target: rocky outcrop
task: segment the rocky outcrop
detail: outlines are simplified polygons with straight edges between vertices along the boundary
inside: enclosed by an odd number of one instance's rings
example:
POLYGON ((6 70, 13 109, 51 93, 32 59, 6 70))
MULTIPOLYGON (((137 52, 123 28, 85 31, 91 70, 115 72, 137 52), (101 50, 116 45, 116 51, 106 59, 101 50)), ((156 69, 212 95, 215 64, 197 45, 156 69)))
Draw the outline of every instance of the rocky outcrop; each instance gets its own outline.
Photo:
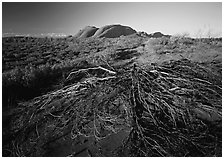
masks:
POLYGON ((80 30, 74 37, 79 38, 87 38, 93 36, 95 33, 99 28, 93 27, 95 26, 86 26, 85 28, 80 30))
POLYGON ((98 38, 106 37, 107 38, 115 38, 119 37, 123 35, 123 36, 130 35, 136 33, 136 31, 130 27, 126 26, 118 25, 107 25, 100 28, 97 28, 93 26, 88 26, 78 32, 74 37, 79 38, 97 37, 98 38))
POLYGON ((165 35, 160 32, 157 32, 149 34, 149 37, 155 38, 166 37, 170 37, 170 35, 165 35))
POLYGON ((123 35, 123 36, 130 35, 136 33, 136 31, 130 27, 126 26, 118 25, 109 25, 102 27, 98 29, 94 35, 94 37, 99 37, 114 38, 119 37, 123 35))

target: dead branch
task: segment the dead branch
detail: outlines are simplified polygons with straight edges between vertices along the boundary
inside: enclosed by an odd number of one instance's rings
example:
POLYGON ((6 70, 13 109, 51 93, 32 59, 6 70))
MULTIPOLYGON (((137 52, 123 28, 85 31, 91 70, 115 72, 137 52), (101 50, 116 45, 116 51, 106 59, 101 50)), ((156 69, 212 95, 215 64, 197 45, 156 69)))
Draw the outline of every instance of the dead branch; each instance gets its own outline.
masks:
POLYGON ((106 60, 104 60, 100 55, 100 59, 105 63, 107 63, 105 64, 113 70, 116 70, 111 66, 110 66, 106 60))
MULTIPOLYGON (((215 141, 221 141, 220 135, 208 131, 208 126, 202 120, 213 119, 220 123, 222 114, 220 109, 213 109, 221 105, 221 94, 218 96, 211 80, 206 78, 202 80, 197 78, 195 79, 188 75, 192 72, 191 65, 187 72, 183 72, 183 76, 176 72, 171 68, 167 69, 164 67, 156 67, 150 70, 137 67, 131 71, 125 71, 117 77, 115 72, 99 66, 95 68, 81 69, 75 72, 71 72, 67 78, 72 75, 76 75, 81 72, 89 73, 90 70, 103 70, 111 75, 101 77, 93 76, 67 86, 61 89, 33 99, 33 100, 24 104, 24 114, 18 119, 22 124, 18 126, 25 134, 33 124, 35 126, 33 132, 38 135, 36 148, 42 146, 39 144, 45 144, 52 140, 52 138, 47 138, 47 133, 51 135, 58 136, 63 135, 63 129, 69 132, 72 139, 79 138, 79 136, 92 137, 99 142, 112 134, 117 133, 126 127, 130 128, 130 133, 123 148, 128 148, 132 146, 133 149, 132 154, 138 156, 177 156, 184 155, 193 148, 188 145, 199 145, 197 152, 210 150, 215 151, 213 150, 221 144, 215 141), (203 104, 202 101, 208 101, 211 96, 215 98, 209 101, 210 105, 203 104), (125 111, 119 109, 121 106, 125 107, 125 111), (41 126, 36 127, 39 123, 41 126)), ((18 145, 27 151, 31 151, 29 140, 18 145)))
POLYGON ((115 76, 116 72, 109 70, 100 66, 94 68, 80 69, 77 71, 71 72, 66 79, 67 80, 72 76, 80 73, 81 72, 88 72, 90 70, 102 70, 109 73, 110 74, 114 74, 115 76))

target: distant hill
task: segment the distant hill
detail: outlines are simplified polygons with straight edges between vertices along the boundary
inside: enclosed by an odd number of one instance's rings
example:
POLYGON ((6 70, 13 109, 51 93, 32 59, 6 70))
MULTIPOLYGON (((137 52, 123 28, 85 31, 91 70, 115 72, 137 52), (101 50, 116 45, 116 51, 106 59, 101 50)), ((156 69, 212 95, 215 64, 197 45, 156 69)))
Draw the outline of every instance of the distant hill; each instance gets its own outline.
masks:
POLYGON ((160 32, 157 32, 149 34, 149 37, 155 38, 166 37, 171 37, 171 35, 167 35, 163 34, 160 32))
POLYGON ((86 27, 80 30, 74 37, 79 38, 87 38, 93 36, 95 33, 99 28, 97 28, 94 26, 86 26, 86 27))
POLYGON ((79 38, 97 37, 101 38, 103 37, 110 38, 114 38, 119 37, 123 35, 123 36, 130 35, 136 33, 136 31, 130 27, 117 24, 118 25, 107 25, 100 28, 97 28, 93 26, 88 26, 82 29, 76 34, 75 33, 74 37, 79 38))
POLYGON ((149 34, 148 34, 145 32, 138 32, 137 35, 145 37, 154 38, 166 37, 170 38, 168 37, 171 37, 171 35, 166 35, 160 32, 156 32, 149 34))
POLYGON ((104 37, 109 38, 116 38, 122 36, 122 35, 125 36, 133 34, 135 34, 135 33, 141 36, 146 36, 152 38, 169 37, 170 37, 170 35, 166 35, 160 32, 156 32, 154 33, 148 34, 145 32, 135 32, 137 31, 128 26, 124 26, 119 24, 115 24, 113 25, 108 25, 98 28, 94 26, 87 26, 82 29, 76 34, 73 36, 76 38, 81 38, 96 37, 100 38, 104 37))

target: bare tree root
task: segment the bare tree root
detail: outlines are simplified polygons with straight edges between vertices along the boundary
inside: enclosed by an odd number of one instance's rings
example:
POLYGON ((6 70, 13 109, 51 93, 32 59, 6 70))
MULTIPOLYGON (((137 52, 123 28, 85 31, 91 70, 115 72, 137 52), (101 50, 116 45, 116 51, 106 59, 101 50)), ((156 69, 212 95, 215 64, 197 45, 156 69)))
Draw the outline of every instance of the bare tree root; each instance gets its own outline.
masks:
MULTIPOLYGON (((205 138, 209 138, 217 141, 217 137, 221 139, 221 130, 219 126, 219 133, 215 134, 208 124, 209 122, 221 124, 221 110, 219 106, 218 110, 216 105, 221 106, 220 89, 215 85, 210 82, 206 82, 206 80, 193 78, 190 77, 186 78, 179 77, 179 73, 173 74, 174 72, 169 70, 169 72, 161 72, 156 70, 152 70, 147 73, 140 68, 138 69, 134 68, 132 72, 132 92, 130 97, 131 101, 133 120, 133 130, 129 137, 130 138, 126 144, 130 142, 132 148, 131 151, 137 156, 204 156, 208 155, 208 151, 212 152, 211 154, 216 155, 217 143, 211 141, 209 142, 205 142, 205 138), (214 95, 215 100, 209 102, 209 96, 214 95), (203 88, 203 92, 197 92, 203 88), (209 106, 205 105, 206 101, 209 106), (199 99, 203 97, 203 101, 199 99), (200 108, 200 112, 196 110, 200 108)), ((192 70, 193 73, 198 70, 192 70)), ((190 69, 190 67, 184 67, 190 69)))
POLYGON ((80 72, 89 72, 92 70, 106 71, 110 75, 104 77, 98 76, 94 76, 86 78, 82 81, 71 84, 59 90, 44 95, 27 102, 19 103, 20 114, 16 114, 13 119, 13 124, 11 130, 15 136, 5 149, 12 151, 11 156, 44 156, 46 147, 52 141, 58 140, 64 135, 68 136, 72 141, 77 141, 81 137, 94 140, 93 147, 100 149, 98 155, 103 156, 100 150, 101 148, 99 144, 102 140, 106 140, 111 134, 116 134, 124 130, 129 132, 122 145, 112 152, 114 156, 199 156, 221 156, 221 136, 222 108, 221 91, 218 78, 214 79, 208 72, 188 61, 179 61, 177 62, 151 67, 144 69, 136 65, 130 70, 121 69, 116 72, 99 67, 95 68, 83 69, 70 73, 69 78, 76 75, 80 72))
POLYGON ((77 70, 79 71, 70 72, 66 79, 67 80, 71 78, 71 76, 75 76, 80 73, 84 73, 82 72, 88 73, 89 71, 96 70, 97 71, 102 70, 109 73, 110 74, 116 75, 116 72, 109 70, 100 66, 99 66, 95 68, 81 69, 77 70))

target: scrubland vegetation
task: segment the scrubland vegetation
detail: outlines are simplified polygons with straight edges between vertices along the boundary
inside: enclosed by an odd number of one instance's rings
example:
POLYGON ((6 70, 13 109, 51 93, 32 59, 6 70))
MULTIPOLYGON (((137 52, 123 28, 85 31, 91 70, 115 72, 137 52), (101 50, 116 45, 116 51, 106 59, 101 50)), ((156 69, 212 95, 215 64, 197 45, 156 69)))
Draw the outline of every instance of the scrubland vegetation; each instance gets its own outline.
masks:
POLYGON ((222 38, 196 39, 181 37, 173 37, 151 38, 134 34, 127 36, 123 36, 119 38, 99 38, 77 39, 71 37, 55 39, 51 38, 42 38, 20 37, 3 38, 3 50, 2 54, 3 60, 2 86, 3 90, 3 156, 202 156, 222 156, 222 150, 222 61, 222 38), (105 69, 95 71, 100 66, 105 69), (56 153, 60 149, 60 154, 56 153))

